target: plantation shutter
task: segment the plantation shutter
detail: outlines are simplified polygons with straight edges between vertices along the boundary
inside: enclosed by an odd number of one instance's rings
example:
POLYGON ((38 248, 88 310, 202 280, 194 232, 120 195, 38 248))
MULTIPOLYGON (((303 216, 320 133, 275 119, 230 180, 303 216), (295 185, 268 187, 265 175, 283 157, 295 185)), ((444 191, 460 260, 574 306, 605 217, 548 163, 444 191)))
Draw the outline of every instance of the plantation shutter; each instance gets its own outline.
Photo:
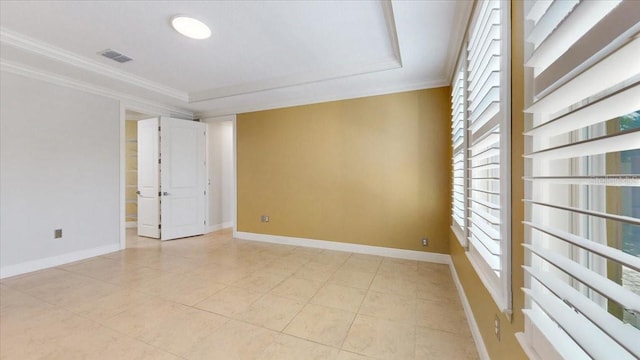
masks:
POLYGON ((640 317, 640 289, 631 290, 617 274, 640 276, 640 256, 627 249, 629 241, 640 246, 640 210, 640 197, 633 197, 640 185, 640 158, 633 158, 640 148, 640 127, 625 127, 622 121, 640 121, 640 81, 640 3, 632 0, 606 1, 539 0, 527 2, 525 18, 531 25, 525 39, 531 50, 524 64, 531 69, 531 105, 524 111, 530 115, 527 126, 525 222, 527 260, 525 267, 526 317, 547 339, 561 357, 573 359, 640 359, 640 330, 628 322, 640 317), (620 209, 623 203, 632 205, 630 210, 620 209), (627 162, 620 161, 621 157, 632 159, 627 162), (633 194, 630 199, 619 194, 633 194))

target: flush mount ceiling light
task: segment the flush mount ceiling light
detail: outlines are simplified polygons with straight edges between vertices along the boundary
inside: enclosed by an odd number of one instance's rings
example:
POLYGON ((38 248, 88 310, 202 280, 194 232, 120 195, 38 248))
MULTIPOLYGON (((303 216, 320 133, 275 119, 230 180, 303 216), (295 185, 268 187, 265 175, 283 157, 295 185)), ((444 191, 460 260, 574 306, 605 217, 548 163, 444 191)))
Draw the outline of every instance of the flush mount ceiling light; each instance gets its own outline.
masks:
POLYGON ((172 26, 176 31, 185 36, 194 39, 205 39, 211 37, 211 31, 207 25, 200 21, 190 17, 180 15, 172 18, 171 23, 172 26))

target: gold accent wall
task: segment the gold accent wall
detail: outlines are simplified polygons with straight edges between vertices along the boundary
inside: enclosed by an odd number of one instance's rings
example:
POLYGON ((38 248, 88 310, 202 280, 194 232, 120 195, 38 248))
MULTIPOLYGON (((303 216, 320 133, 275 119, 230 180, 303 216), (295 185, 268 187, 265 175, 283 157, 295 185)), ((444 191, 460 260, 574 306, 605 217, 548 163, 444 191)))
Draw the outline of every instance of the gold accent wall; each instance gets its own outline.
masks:
POLYGON ((450 191, 450 136, 449 87, 438 88, 241 114, 237 116, 237 231, 443 253, 449 253, 450 191), (429 237, 429 247, 424 247, 419 243, 422 237, 429 237), (260 221, 261 215, 268 215, 271 219, 267 224, 260 221))

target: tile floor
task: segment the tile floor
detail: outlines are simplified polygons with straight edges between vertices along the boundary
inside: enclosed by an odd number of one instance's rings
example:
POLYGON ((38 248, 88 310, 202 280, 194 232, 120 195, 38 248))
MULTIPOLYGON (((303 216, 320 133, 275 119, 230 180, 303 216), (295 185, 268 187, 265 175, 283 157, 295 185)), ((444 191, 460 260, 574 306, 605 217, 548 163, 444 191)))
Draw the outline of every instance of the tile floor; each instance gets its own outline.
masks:
POLYGON ((202 236, 165 242, 137 237, 130 231, 126 250, 54 268, 0 280, 0 359, 225 359, 334 359, 338 360, 375 359, 478 359, 477 353, 460 303, 447 266, 429 263, 232 239, 229 229, 202 236))

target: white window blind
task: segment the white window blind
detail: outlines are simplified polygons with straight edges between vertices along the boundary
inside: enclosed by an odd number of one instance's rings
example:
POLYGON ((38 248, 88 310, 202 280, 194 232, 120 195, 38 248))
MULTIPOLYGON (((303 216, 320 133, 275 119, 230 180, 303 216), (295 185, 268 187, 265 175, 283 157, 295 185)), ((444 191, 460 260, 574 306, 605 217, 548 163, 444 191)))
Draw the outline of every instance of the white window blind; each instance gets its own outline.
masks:
POLYGON ((465 71, 463 67, 466 63, 461 59, 459 68, 456 72, 452 84, 451 104, 452 110, 452 164, 453 178, 452 201, 452 217, 454 225, 464 234, 465 228, 465 199, 466 195, 465 170, 465 136, 466 128, 464 122, 466 117, 465 112, 466 107, 465 102, 465 71))
POLYGON ((590 1, 554 1, 527 1, 525 14, 528 48, 525 65, 532 70, 526 82, 531 94, 530 105, 527 109, 525 196, 525 246, 527 257, 525 271, 526 316, 524 341, 543 359, 639 359, 640 353, 640 3, 632 0, 590 1))
POLYGON ((509 177, 505 170, 510 150, 508 144, 508 122, 506 77, 504 51, 505 47, 504 2, 494 0, 479 2, 469 32, 469 38, 467 46, 468 62, 468 101, 469 117, 468 162, 470 185, 468 192, 468 211, 469 227, 468 236, 470 257, 480 271, 485 273, 483 279, 502 309, 508 308, 502 280, 505 265, 504 246, 509 237, 507 206, 509 177))
POLYGON ((509 211, 510 191, 510 116, 509 57, 502 56, 509 53, 510 14, 508 1, 484 0, 476 2, 452 83, 452 108, 453 184, 452 207, 453 228, 463 230, 457 233, 459 239, 467 248, 467 256, 500 309, 509 315, 511 310, 510 253, 510 215, 509 211))

